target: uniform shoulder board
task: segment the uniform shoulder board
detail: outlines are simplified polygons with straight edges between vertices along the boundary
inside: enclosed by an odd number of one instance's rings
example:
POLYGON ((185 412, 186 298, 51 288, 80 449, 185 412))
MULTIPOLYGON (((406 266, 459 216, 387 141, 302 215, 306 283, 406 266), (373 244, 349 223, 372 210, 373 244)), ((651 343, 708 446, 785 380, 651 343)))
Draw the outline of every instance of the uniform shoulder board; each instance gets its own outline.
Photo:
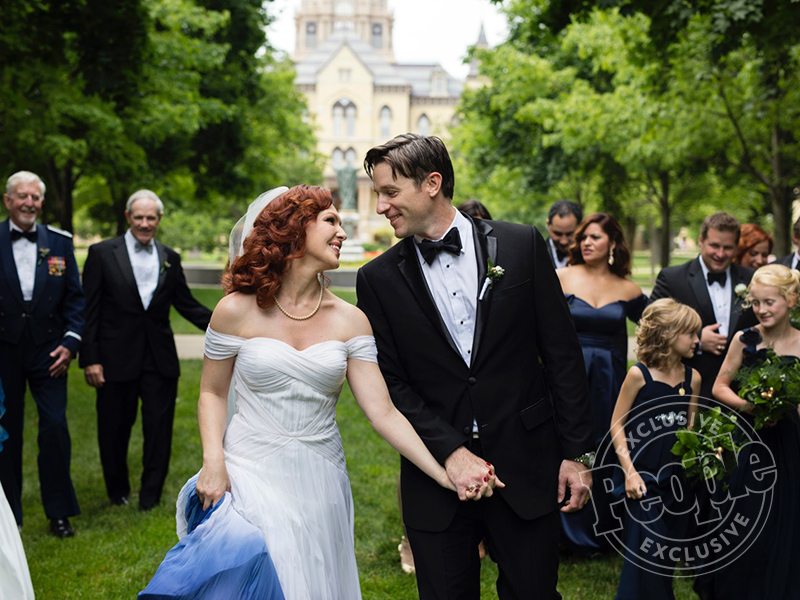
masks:
POLYGON ((73 234, 67 231, 58 228, 48 224, 47 229, 53 232, 64 236, 69 238, 73 238, 73 234))

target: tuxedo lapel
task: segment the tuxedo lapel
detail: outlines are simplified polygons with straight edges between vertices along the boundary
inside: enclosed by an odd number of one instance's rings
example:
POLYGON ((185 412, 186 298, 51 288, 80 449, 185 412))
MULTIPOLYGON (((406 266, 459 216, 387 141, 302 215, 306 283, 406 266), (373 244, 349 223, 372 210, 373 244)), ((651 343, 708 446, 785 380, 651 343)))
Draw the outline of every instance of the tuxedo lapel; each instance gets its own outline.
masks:
POLYGON ((731 289, 730 314, 728 330, 728 341, 730 341, 737 330, 737 324, 742 313, 742 301, 736 293, 735 289, 738 284, 745 284, 742 274, 736 265, 732 264, 730 268, 731 280, 731 289))
POLYGON ((690 287, 695 297, 698 310, 704 324, 709 324, 716 323, 716 318, 701 267, 699 263, 700 259, 699 257, 691 262, 687 271, 690 287))
MULTIPOLYGON (((475 293, 479 296, 488 272, 488 263, 496 264, 497 248, 497 237, 490 235, 493 227, 481 219, 472 219, 478 270, 478 289, 475 293)), ((473 362, 476 360, 481 339, 488 316, 491 294, 488 289, 482 299, 476 299, 476 307, 475 328, 472 349, 473 362)))
POLYGON ((123 279, 130 288, 136 300, 133 300, 143 309, 144 309, 134 275, 124 238, 118 237, 113 252, 114 257, 119 267, 119 273, 123 279))
MULTIPOLYGON (((35 306, 43 295, 49 266, 48 260, 53 254, 48 242, 48 235, 45 227, 41 223, 37 225, 37 250, 34 285, 32 299, 32 305, 35 306), (43 254, 46 249, 48 254, 43 254)), ((60 257, 65 259, 67 257, 60 257)))
MULTIPOLYGON (((152 298, 155 299, 156 295, 163 289, 163 285, 167 274, 167 268, 166 251, 162 243, 154 241, 158 255, 159 263, 159 274, 157 286, 152 298)), ((150 307, 153 303, 151 300, 150 307)))
POLYGON ((7 281, 7 286, 14 297, 22 306, 24 302, 20 282, 13 253, 10 236, 10 228, 9 221, 7 218, 0 226, 0 260, 2 260, 2 267, 6 275, 7 281))
POLYGON ((448 343, 453 350, 460 356, 458 348, 451 336, 436 306, 421 269, 414 245, 413 236, 400 241, 401 246, 399 253, 398 269, 411 290, 413 295, 419 304, 423 312, 432 323, 437 331, 448 343))

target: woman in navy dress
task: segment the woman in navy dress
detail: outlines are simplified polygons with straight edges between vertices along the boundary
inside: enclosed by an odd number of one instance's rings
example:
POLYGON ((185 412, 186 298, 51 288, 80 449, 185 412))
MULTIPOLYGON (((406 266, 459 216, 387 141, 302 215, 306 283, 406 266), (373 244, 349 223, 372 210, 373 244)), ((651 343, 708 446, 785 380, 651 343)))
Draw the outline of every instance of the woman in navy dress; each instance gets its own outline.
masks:
MULTIPOLYGON (((739 465, 730 476, 730 500, 720 508, 723 515, 741 515, 748 520, 755 537, 724 562, 724 566, 713 574, 708 597, 715 600, 764 598, 799 599, 800 591, 796 576, 798 559, 800 555, 800 419, 796 411, 758 431, 763 446, 749 446, 737 456, 739 465), (760 452, 760 470, 767 473, 774 464, 774 484, 769 492, 772 496, 770 501, 760 493, 747 493, 746 487, 753 474, 749 466, 751 452, 760 452)), ((739 368, 756 366, 766 359, 767 350, 771 349, 788 364, 800 361, 800 332, 792 327, 789 319, 791 309, 797 302, 800 291, 800 273, 777 263, 760 267, 753 276, 745 302, 751 306, 760 324, 734 337, 713 388, 714 397, 742 414, 742 418, 752 421, 750 416, 752 405, 737 395, 733 378, 739 368)))
POLYGON ((614 472, 614 501, 625 499, 624 560, 616 600, 674 600, 672 576, 677 562, 668 554, 659 555, 653 550, 659 546, 673 548, 681 543, 688 529, 689 512, 680 504, 693 503, 689 497, 678 498, 674 492, 675 480, 679 481, 683 490, 689 489, 684 481, 683 468, 671 453, 677 430, 692 422, 701 382, 700 374, 680 361, 693 356, 702 322, 695 310, 668 298, 656 301, 644 311, 637 333, 639 362, 630 369, 624 381, 612 416, 611 435, 615 453, 622 469, 614 472))
MULTIPOLYGON (((582 348, 590 389, 594 426, 595 443, 598 448, 608 433, 614 405, 627 369, 628 339, 625 319, 638 322, 647 301, 640 287, 628 279, 631 255, 620 226, 612 216, 602 213, 596 213, 585 217, 576 231, 574 244, 570 248, 567 268, 556 271, 569 305, 582 348)), ((606 514, 602 507, 594 506, 595 510, 584 510, 573 513, 562 513, 562 543, 567 549, 580 554, 591 555, 607 548, 605 542, 593 533, 595 514, 606 514)), ((595 486, 592 497, 593 504, 607 502, 606 494, 595 486)))

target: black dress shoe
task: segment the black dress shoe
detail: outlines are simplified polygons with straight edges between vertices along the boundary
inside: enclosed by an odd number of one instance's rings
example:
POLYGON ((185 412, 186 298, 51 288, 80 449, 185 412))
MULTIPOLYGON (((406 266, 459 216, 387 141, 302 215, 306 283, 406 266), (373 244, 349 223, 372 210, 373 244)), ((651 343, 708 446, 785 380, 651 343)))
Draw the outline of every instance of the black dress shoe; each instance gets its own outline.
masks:
POLYGON ((121 496, 117 497, 113 497, 109 499, 112 505, 120 506, 124 506, 129 505, 129 499, 125 496, 121 496))
POLYGON ((53 535, 60 538, 66 538, 74 536, 74 531, 67 518, 55 518, 50 520, 50 530, 53 535))

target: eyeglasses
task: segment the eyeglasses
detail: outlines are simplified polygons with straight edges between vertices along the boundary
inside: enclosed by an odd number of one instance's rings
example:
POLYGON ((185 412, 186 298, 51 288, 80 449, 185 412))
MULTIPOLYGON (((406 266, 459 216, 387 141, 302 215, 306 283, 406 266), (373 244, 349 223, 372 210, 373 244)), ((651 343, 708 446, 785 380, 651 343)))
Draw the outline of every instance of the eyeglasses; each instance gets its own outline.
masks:
POLYGON ((39 202, 44 197, 38 194, 22 193, 15 193, 15 196, 20 200, 26 200, 29 198, 34 202, 39 202))

